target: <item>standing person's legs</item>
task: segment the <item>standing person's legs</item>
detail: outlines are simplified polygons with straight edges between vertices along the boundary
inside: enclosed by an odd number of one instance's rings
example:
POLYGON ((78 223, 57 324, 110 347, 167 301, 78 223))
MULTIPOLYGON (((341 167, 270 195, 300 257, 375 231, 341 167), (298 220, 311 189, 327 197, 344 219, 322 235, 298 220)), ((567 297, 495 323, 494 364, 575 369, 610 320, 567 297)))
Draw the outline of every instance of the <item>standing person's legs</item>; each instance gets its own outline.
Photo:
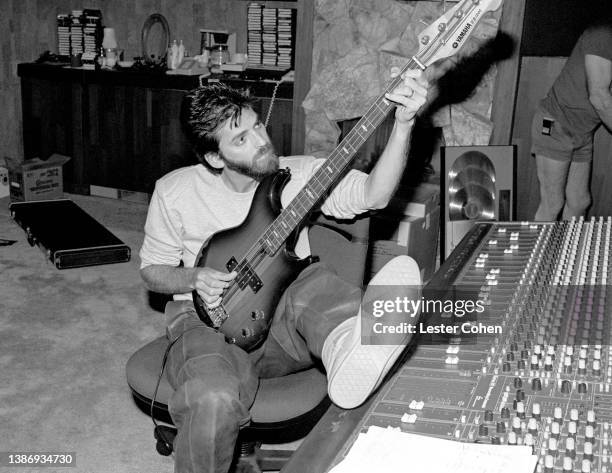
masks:
POLYGON ((590 182, 593 154, 593 136, 591 135, 577 141, 583 144, 574 150, 568 174, 567 183, 565 191, 566 201, 563 211, 563 219, 567 220, 575 217, 586 216, 587 210, 591 203, 590 182))
POLYGON ((567 220, 573 217, 585 216, 588 208, 591 203, 590 185, 591 165, 591 161, 582 161, 580 162, 573 162, 570 164, 565 191, 565 205, 563 209, 563 219, 567 220))
POLYGON ((178 432, 174 442, 175 460, 175 473, 227 473, 231 464, 240 427, 250 420, 249 409, 254 400, 258 385, 258 378, 247 353, 235 345, 228 344, 222 334, 204 325, 196 315, 192 302, 170 302, 166 308, 166 316, 169 321, 168 334, 170 341, 176 340, 168 355, 167 368, 168 378, 175 391, 169 402, 169 410, 178 432))
POLYGON ((568 173, 574 147, 572 140, 565 128, 544 109, 538 106, 534 114, 531 130, 531 153, 535 156, 539 188, 540 202, 534 217, 535 221, 552 221, 557 220, 565 204, 565 196, 568 173))
POLYGON ((540 186, 540 203, 536 212, 535 217, 535 221, 555 221, 564 207, 566 187, 570 163, 549 158, 542 155, 536 155, 537 174, 540 186))

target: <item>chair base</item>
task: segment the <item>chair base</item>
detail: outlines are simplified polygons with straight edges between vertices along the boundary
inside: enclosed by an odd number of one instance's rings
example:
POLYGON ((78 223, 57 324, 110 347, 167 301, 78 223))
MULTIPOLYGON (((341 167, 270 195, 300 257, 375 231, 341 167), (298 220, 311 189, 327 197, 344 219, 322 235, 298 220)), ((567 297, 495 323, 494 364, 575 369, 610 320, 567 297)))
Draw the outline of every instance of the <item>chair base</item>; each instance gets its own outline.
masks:
MULTIPOLYGON (((235 458, 235 473, 256 473, 268 471, 280 471, 288 461, 293 453, 293 450, 279 449, 280 450, 268 449, 262 449, 260 443, 255 441, 242 441, 238 443, 235 458)), ((165 456, 170 456, 173 451, 173 443, 177 433, 176 428, 165 425, 157 425, 154 430, 154 437, 156 441, 156 449, 159 454, 165 456)))

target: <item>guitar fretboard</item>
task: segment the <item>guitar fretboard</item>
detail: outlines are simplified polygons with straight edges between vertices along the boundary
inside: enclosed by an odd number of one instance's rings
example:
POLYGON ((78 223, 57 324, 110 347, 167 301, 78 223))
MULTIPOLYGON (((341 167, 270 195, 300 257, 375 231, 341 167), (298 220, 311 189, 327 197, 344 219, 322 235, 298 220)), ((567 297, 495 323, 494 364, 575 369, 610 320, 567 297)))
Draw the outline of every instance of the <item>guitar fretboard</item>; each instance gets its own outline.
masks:
POLYGON ((291 233, 299 226, 306 216, 328 192, 333 185, 344 172, 356 153, 382 122, 394 105, 384 95, 394 90, 402 81, 401 76, 406 70, 419 68, 415 61, 410 61, 389 84, 381 95, 374 101, 366 112, 315 173, 308 182, 289 204, 267 228, 259 240, 261 246, 268 255, 275 254, 291 233))

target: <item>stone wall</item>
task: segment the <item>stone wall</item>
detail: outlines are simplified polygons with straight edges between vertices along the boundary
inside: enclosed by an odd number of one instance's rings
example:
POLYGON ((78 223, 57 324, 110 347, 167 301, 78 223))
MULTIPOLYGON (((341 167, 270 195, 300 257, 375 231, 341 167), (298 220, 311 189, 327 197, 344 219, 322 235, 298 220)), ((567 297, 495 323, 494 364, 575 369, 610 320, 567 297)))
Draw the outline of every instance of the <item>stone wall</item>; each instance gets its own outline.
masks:
MULTIPOLYGON (((392 65, 403 66, 418 50, 417 34, 444 12, 443 7, 451 8, 455 2, 378 0, 318 0, 316 6, 313 53, 312 87, 303 104, 306 114, 306 152, 323 157, 336 146, 339 132, 336 122, 362 116, 372 100, 383 92, 392 65)), ((472 67, 466 73, 472 77, 462 77, 462 61, 474 55, 485 42, 496 36, 501 9, 492 14, 488 14, 479 24, 458 56, 426 70, 429 78, 446 90, 434 88, 431 95, 432 109, 430 118, 433 125, 443 128, 446 145, 467 145, 488 144, 492 126, 489 120, 496 69, 494 64, 479 68, 472 67), (471 83, 468 91, 458 95, 451 90, 457 86, 443 78, 454 77, 454 82, 471 83), (452 100, 444 100, 453 96, 461 98, 452 100)))

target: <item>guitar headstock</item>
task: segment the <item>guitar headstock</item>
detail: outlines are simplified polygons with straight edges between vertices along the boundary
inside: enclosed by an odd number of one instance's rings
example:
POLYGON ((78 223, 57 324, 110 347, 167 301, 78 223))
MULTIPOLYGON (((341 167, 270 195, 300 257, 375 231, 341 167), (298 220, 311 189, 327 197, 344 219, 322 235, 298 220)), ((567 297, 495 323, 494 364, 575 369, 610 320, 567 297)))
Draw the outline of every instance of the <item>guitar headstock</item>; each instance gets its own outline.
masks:
POLYGON ((441 16, 421 32, 418 36, 420 48, 414 58, 427 67, 439 60, 454 55, 465 43, 479 21, 487 12, 497 10, 501 4, 503 0, 462 0, 441 16))

